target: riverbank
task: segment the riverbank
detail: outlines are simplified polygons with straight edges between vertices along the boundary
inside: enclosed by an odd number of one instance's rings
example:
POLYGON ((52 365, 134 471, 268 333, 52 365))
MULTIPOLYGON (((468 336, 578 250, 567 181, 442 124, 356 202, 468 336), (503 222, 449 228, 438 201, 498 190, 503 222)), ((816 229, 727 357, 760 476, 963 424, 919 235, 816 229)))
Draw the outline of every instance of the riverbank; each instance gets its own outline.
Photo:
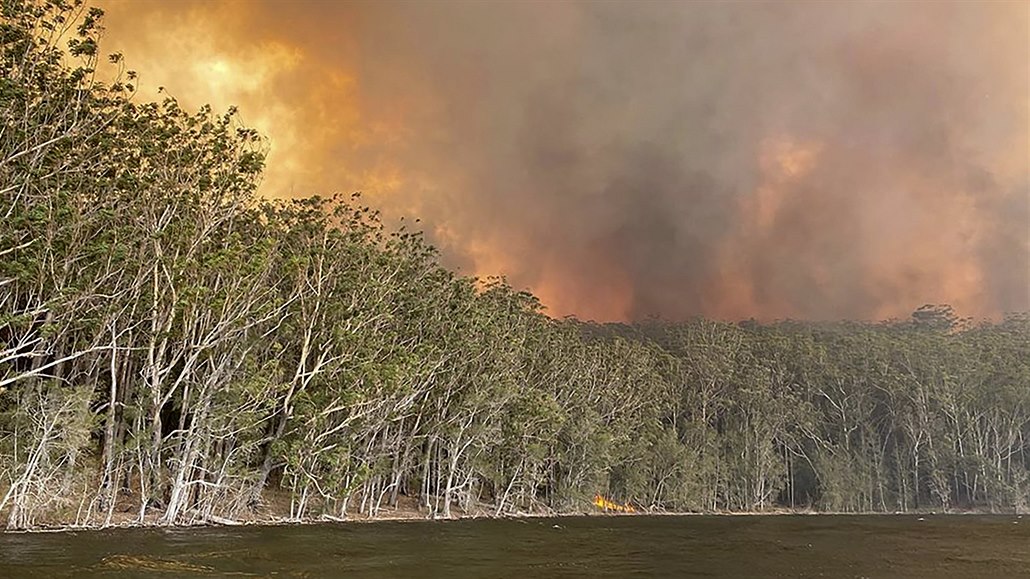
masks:
POLYGON ((451 517, 435 516, 420 507, 415 499, 402 496, 397 507, 383 508, 375 517, 360 514, 341 517, 326 515, 298 519, 259 511, 249 516, 231 519, 212 517, 204 521, 166 525, 155 515, 146 517, 142 520, 127 515, 113 518, 110 525, 46 524, 27 529, 5 530, 6 534, 31 533, 52 533, 133 529, 163 528, 167 529, 298 526, 330 524, 368 524, 384 522, 440 522, 470 520, 512 520, 589 517, 768 517, 794 516, 837 517, 916 517, 947 516, 1014 516, 1021 520, 1026 513, 973 510, 951 511, 844 512, 778 508, 760 511, 680 511, 638 510, 634 512, 619 512, 599 509, 571 511, 544 510, 525 512, 521 511, 495 514, 485 507, 469 511, 454 509, 451 517))
MULTIPOLYGON (((404 496, 398 497, 397 505, 383 507, 373 516, 363 513, 350 513, 345 517, 324 514, 316 517, 295 518, 290 516, 290 502, 286 493, 266 492, 260 505, 246 515, 233 517, 209 516, 169 524, 161 520, 161 514, 156 510, 140 518, 138 514, 138 506, 127 500, 116 505, 108 523, 77 524, 61 522, 59 516, 26 529, 3 530, 7 533, 45 533, 142 528, 185 528, 306 525, 332 523, 368 523, 390 521, 436 521, 475 519, 495 519, 570 516, 589 515, 588 511, 560 512, 545 510, 526 512, 510 512, 498 515, 487 505, 467 511, 453 506, 450 518, 433 513, 415 498, 404 496)), ((6 513, 0 511, 0 520, 6 520, 6 513)))

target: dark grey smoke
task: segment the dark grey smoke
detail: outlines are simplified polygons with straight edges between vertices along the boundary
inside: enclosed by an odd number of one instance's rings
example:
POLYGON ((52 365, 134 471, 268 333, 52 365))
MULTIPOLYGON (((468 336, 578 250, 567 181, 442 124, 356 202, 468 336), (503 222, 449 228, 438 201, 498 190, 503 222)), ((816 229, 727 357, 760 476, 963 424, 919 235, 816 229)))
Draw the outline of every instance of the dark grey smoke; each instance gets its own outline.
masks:
MULTIPOLYGON (((293 103, 297 118, 328 134, 302 161, 314 176, 293 184, 297 193, 361 185, 362 170, 383 163, 400 168, 405 186, 373 199, 394 214, 416 214, 437 228, 429 233, 443 248, 447 262, 470 273, 499 274, 539 292, 554 313, 606 319, 690 316, 829 319, 902 317, 923 303, 951 303, 963 315, 986 316, 1030 308, 1030 217, 1028 193, 1028 7, 1027 3, 481 2, 348 3, 267 1, 257 4, 193 4, 152 10, 184 10, 222 20, 232 48, 272 41, 299 51, 304 63, 253 100, 293 103), (359 111, 364 123, 382 122, 394 131, 385 136, 371 131, 355 142, 352 132, 328 130, 336 98, 359 111), (342 70, 352 81, 345 94, 325 90, 325 71, 342 70)), ((118 6, 112 5, 112 35, 117 36, 118 6)))

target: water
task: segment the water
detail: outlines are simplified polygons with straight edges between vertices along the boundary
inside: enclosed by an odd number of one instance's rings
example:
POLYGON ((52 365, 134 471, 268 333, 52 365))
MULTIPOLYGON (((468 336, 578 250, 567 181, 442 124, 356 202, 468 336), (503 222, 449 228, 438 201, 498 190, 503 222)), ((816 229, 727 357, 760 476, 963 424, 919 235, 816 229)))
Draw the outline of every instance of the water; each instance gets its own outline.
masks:
POLYGON ((924 521, 915 516, 791 516, 587 517, 544 519, 358 523, 302 526, 116 530, 96 532, 0 535, 0 578, 122 577, 531 577, 734 577, 931 578, 1030 577, 1030 517, 1024 520, 1013 516, 927 516, 924 521))

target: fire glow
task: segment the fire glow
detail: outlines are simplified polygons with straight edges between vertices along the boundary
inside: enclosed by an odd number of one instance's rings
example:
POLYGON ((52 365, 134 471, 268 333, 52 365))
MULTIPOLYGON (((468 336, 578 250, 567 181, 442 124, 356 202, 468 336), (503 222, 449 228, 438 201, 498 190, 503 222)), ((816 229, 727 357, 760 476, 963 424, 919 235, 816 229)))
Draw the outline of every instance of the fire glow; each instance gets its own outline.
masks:
POLYGON ((630 505, 622 504, 614 502, 599 494, 594 497, 593 505, 607 512, 635 513, 636 509, 630 505))
POLYGON ((271 141, 264 195, 295 196, 357 190, 388 218, 419 217, 447 265, 467 275, 500 276, 539 295, 551 315, 624 321, 648 318, 872 319, 903 318, 924 303, 949 303, 963 315, 989 319, 1030 308, 1030 151, 1027 53, 1029 8, 1025 3, 849 4, 784 4, 767 10, 729 3, 462 3, 358 3, 201 1, 132 3, 97 0, 109 12, 107 48, 123 52, 145 87, 165 86, 188 106, 233 104, 271 141))

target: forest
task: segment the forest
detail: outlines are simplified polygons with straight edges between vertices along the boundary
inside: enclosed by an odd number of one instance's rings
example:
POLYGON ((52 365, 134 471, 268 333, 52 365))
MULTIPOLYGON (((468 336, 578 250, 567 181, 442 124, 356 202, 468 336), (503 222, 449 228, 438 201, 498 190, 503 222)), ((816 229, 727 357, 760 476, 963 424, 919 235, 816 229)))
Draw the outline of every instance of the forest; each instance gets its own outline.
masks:
POLYGON ((498 279, 479 280, 450 272, 419 233, 389 226, 356 195, 273 200, 257 196, 267 143, 232 111, 186 111, 174 100, 136 102, 134 71, 100 49, 103 13, 76 0, 1 0, 0 45, 0 511, 9 530, 61 524, 104 526, 126 521, 170 525, 249 519, 280 497, 287 520, 375 516, 407 499, 426 517, 590 512, 596 494, 645 512, 739 512, 795 510, 837 512, 1026 511, 1030 502, 1030 316, 1019 312, 991 322, 961 319, 946 305, 921 306, 909 319, 881 322, 725 322, 702 319, 606 324, 548 317, 537 298, 498 279))

